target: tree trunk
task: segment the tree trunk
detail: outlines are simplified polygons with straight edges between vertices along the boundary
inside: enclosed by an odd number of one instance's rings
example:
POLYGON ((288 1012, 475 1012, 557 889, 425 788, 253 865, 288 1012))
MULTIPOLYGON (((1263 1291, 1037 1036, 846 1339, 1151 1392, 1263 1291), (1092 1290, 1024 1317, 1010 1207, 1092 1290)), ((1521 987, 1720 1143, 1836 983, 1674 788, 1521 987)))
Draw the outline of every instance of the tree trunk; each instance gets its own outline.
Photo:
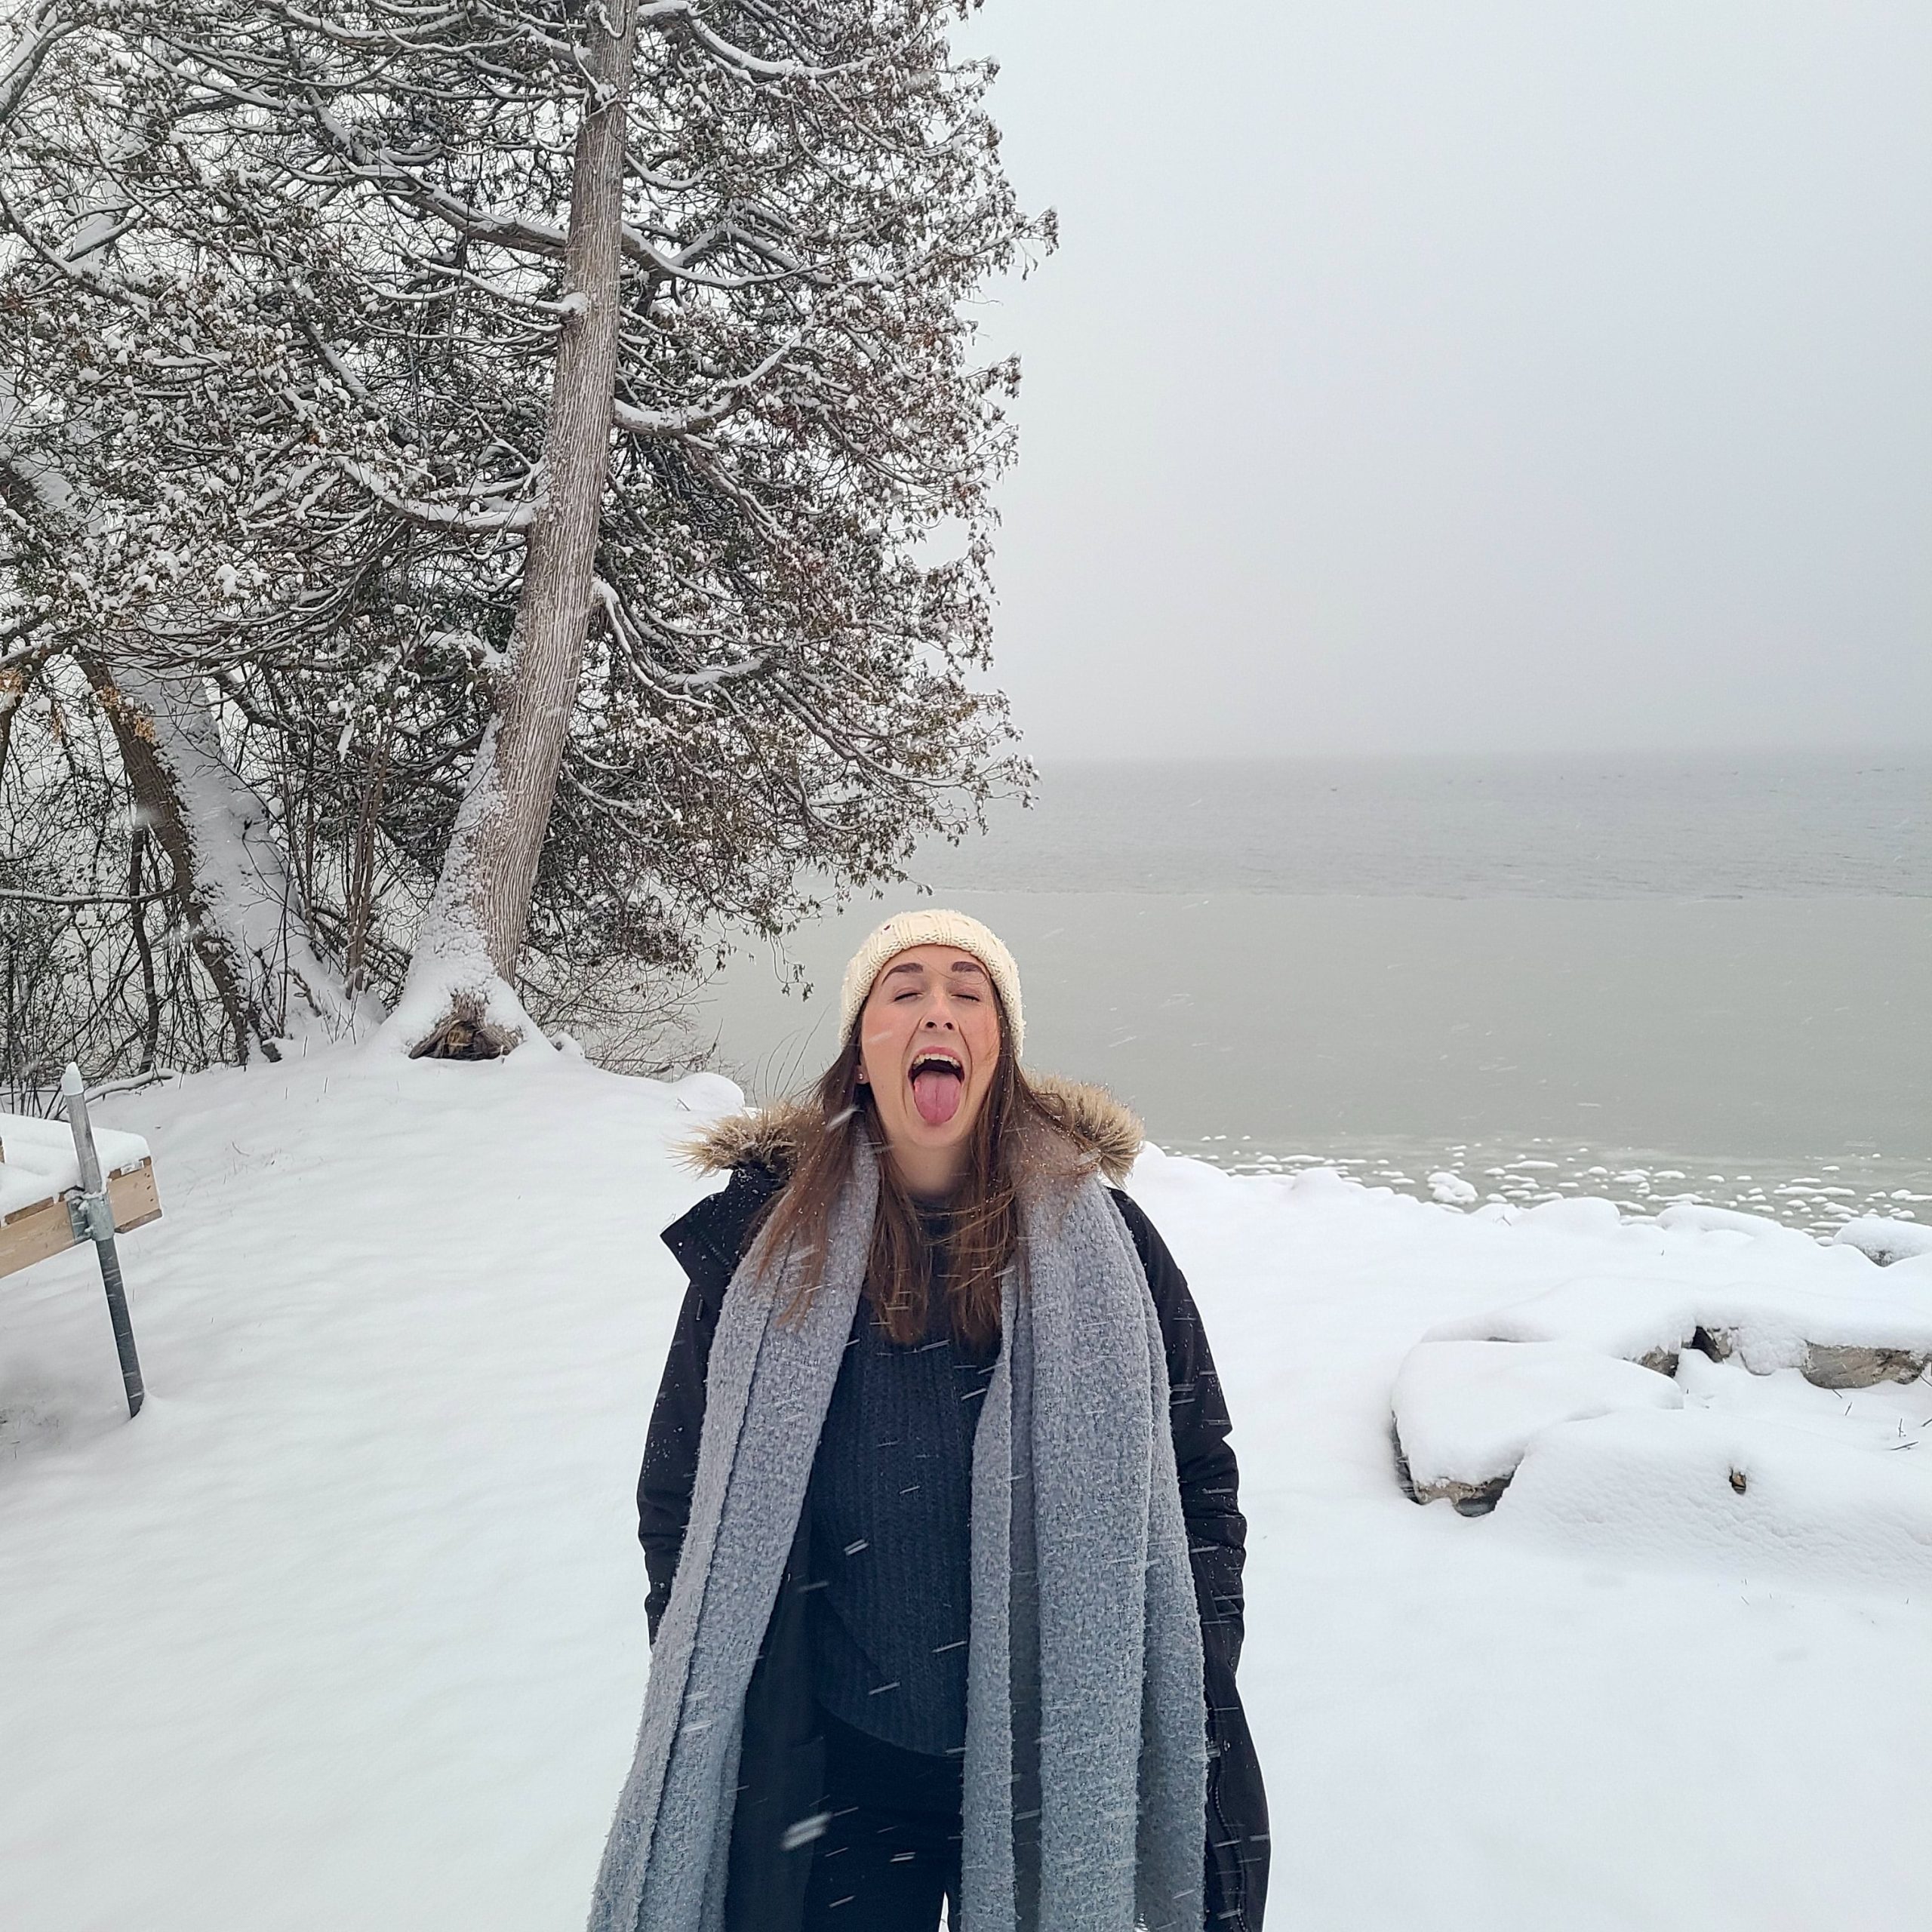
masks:
POLYGON ((0 672, 0 782, 4 782, 11 744, 11 733, 19 709, 24 703, 35 668, 30 665, 23 669, 0 672))
POLYGON ((346 895, 343 978, 352 993, 359 992, 368 982, 366 952, 374 912, 377 831, 386 789, 390 752, 389 729, 386 720, 371 752, 358 815, 346 895))
POLYGON ((565 270, 567 311, 558 342, 546 437, 544 494, 531 530, 511 647, 493 688, 493 713, 476 756, 432 899, 419 931, 407 986, 389 1029, 417 1055, 488 1058, 509 1050, 535 1030, 512 991, 567 731, 579 689, 609 457, 617 349, 625 116, 637 38, 635 0, 611 0, 590 12, 589 72, 597 94, 586 100, 575 148, 565 270))
POLYGON ((294 1035, 345 1038, 354 1030, 357 1009, 335 971, 316 955, 309 939, 306 914, 262 800, 236 774, 222 749, 215 719, 193 677, 162 677, 127 659, 111 660, 91 652, 79 661, 107 713, 144 826, 165 852, 172 871, 174 906, 220 998, 238 1060, 281 1058, 278 1041, 294 1035))

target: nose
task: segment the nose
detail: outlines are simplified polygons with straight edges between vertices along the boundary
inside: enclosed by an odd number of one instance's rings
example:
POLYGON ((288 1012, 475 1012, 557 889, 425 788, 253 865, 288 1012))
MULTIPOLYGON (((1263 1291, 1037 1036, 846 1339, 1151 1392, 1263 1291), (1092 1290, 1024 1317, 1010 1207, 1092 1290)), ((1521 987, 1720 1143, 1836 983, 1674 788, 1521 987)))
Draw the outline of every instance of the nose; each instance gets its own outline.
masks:
POLYGON ((921 1022, 922 1029, 950 1031, 955 1030, 955 1023, 949 1013, 942 1008, 929 1011, 921 1022))

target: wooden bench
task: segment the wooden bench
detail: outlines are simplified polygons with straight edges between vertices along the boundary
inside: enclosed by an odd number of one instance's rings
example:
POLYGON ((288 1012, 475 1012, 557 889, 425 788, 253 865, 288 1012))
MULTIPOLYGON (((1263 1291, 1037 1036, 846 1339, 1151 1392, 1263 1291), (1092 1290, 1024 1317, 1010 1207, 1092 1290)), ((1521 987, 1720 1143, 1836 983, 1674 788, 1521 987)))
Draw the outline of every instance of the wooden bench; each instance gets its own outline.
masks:
MULTIPOLYGON (((78 1164, 66 1122, 0 1114, 0 1277, 65 1251, 88 1237, 76 1232, 66 1197, 78 1184, 78 1164)), ((97 1131, 97 1137, 116 1232, 126 1232, 159 1218, 162 1211, 146 1143, 133 1134, 97 1131)))
POLYGON ((0 1278, 90 1241, 97 1246, 131 1417, 140 1411, 143 1391, 120 1274, 115 1236, 160 1218, 162 1209, 148 1147, 140 1136, 91 1128, 78 1072, 71 1068, 62 1091, 69 1118, 62 1121, 0 1113, 0 1278))

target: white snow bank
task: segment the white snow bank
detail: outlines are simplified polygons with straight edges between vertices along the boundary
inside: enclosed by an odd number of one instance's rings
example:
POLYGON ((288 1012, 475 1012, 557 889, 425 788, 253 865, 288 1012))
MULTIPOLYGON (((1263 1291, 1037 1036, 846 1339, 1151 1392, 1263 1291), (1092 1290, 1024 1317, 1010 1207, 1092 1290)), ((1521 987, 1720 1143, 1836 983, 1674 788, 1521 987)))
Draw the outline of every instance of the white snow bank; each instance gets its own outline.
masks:
POLYGON ((714 1080, 680 1088, 619 1079, 547 1052, 475 1066, 313 1051, 283 1066, 212 1075, 105 1103, 152 1142, 170 1212, 122 1254, 149 1399, 128 1424, 92 1254, 55 1259, 0 1284, 0 1656, 11 1659, 0 1726, 0 1924, 14 1932, 139 1924, 156 1932, 414 1932, 580 1927, 610 1808, 630 1757, 647 1663, 633 1500, 638 1457, 681 1281, 657 1232, 703 1190, 664 1151, 721 1098, 714 1080))
POLYGON ((1932 1226, 1889 1217, 1869 1216, 1854 1218, 1840 1226, 1832 1236, 1835 1244, 1853 1246, 1878 1265, 1887 1265, 1906 1259, 1932 1256, 1932 1226))
POLYGON ((1446 1497, 1461 1506, 1492 1502, 1497 1489, 1516 1469, 1534 1438, 1555 1424, 1629 1408, 1681 1408, 1683 1392, 1667 1377, 1632 1363, 1559 1343, 1451 1340, 1425 1341, 1409 1352, 1396 1378, 1392 1403, 1398 1444, 1413 1491, 1420 1501, 1446 1497))
POLYGON ((1932 1449, 1890 1454, 1824 1441, 1816 1433, 1754 1418, 1687 1410, 1672 1415, 1623 1412, 1552 1427, 1534 1438, 1496 1509, 1497 1520, 1512 1531, 1614 1561, 1664 1561, 1749 1577, 1834 1578, 1843 1586, 1924 1589, 1932 1586, 1932 1449))
MULTIPOLYGON (((26 1115, 0 1115, 0 1220, 8 1219, 20 1209, 53 1198, 79 1183, 79 1171, 71 1130, 65 1118, 48 1120, 26 1115)), ((103 1175, 109 1177, 132 1170, 149 1156, 146 1141, 138 1134, 95 1127, 94 1140, 103 1175)))

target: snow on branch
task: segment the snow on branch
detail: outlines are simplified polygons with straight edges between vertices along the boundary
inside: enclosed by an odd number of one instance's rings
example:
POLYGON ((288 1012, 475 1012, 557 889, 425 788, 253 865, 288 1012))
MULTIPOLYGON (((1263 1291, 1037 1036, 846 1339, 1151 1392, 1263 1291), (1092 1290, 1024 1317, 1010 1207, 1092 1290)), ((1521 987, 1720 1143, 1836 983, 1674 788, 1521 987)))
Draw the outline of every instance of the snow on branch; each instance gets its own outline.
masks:
MULTIPOLYGON (((475 205, 430 180, 408 157, 386 146, 364 140, 318 97, 311 94, 306 106, 315 125, 354 177, 368 181, 390 198, 436 219, 468 239, 558 262, 565 255, 568 233, 564 223, 475 205)), ((632 223, 625 223, 620 229, 620 245, 626 260, 667 279, 722 292, 736 291, 812 272, 807 263, 743 226, 721 223, 688 248, 667 254, 632 223), (732 276, 705 273, 697 264, 728 246, 741 249, 771 264, 770 273, 732 276)))
POLYGON ((827 66, 813 65, 795 59, 772 60, 761 57, 723 38, 709 26, 691 0, 647 0, 638 9, 639 26, 661 29, 675 25, 682 27, 704 51, 723 65, 744 75, 761 80, 820 82, 857 71, 866 63, 851 63, 827 66))
POLYGON ((64 0, 37 0, 20 16, 11 43, 0 55, 0 127, 11 121, 29 91, 48 53, 60 40, 75 30, 79 23, 66 17, 64 0))
POLYGON ((137 906, 155 903, 173 896, 168 891, 159 890, 133 894, 56 894, 0 888, 0 900, 66 908, 79 908, 100 906, 137 906))
POLYGON ((648 410, 618 397, 614 403, 615 426, 628 434, 641 437, 672 438, 700 433, 718 426, 749 400, 757 387, 776 371, 787 366, 801 345, 795 334, 774 349, 754 368, 742 375, 718 383, 703 401, 675 410, 648 410))
POLYGON ((365 491, 406 521, 426 528, 472 534, 519 533, 529 530, 540 505, 537 499, 528 499, 497 508, 481 508, 481 500, 470 499, 476 508, 408 497, 390 488, 372 466, 352 457, 337 455, 332 459, 336 467, 365 491))
POLYGON ((721 685, 757 677, 766 671, 772 660, 769 652, 754 652, 734 663, 709 664, 689 672, 678 671, 658 661, 645 648, 617 588, 603 578, 593 580, 592 594, 597 608, 614 636, 625 645, 639 675, 664 693, 688 697, 708 691, 721 685))

